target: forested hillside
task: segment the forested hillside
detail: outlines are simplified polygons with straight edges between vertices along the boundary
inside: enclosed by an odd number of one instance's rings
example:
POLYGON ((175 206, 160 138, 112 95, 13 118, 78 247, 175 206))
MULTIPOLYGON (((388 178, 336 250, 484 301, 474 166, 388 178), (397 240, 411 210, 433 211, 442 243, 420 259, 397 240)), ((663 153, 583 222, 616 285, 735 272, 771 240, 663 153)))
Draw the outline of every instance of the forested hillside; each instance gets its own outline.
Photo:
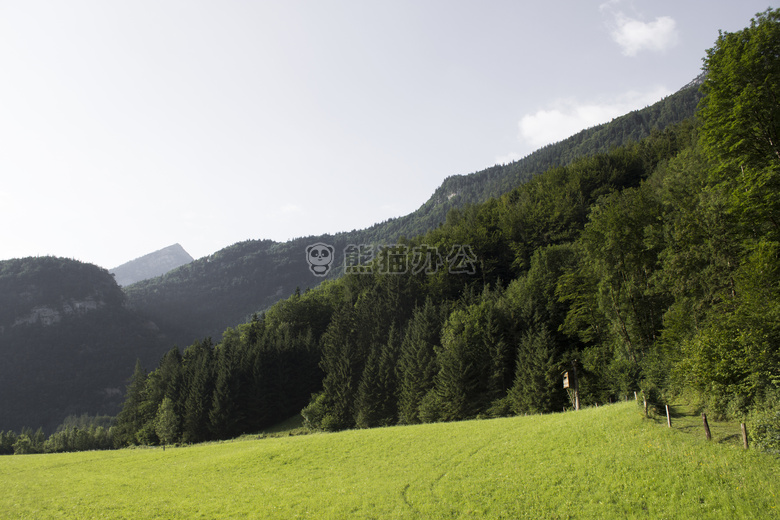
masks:
MULTIPOLYGON (((691 115, 700 94, 692 85, 655 105, 578 134, 562 142, 537 151, 521 161, 494 167, 471 175, 450 177, 417 212, 361 230, 329 236, 300 238, 285 243, 257 240, 242 242, 156 278, 127 287, 125 296, 108 273, 95 266, 58 258, 31 258, 3 262, 0 292, 0 348, 4 354, 0 395, 6 403, 0 417, 0 430, 42 426, 50 433, 68 414, 115 414, 129 370, 137 357, 146 368, 156 365, 160 355, 176 345, 184 346, 209 336, 218 339, 226 327, 247 321, 255 313, 296 292, 315 286, 323 280, 310 273, 304 254, 306 246, 319 241, 332 245, 338 257, 329 279, 343 274, 344 250, 350 244, 396 243, 404 236, 415 236, 440 226, 448 210, 497 196, 524 182, 550 165, 568 163, 575 157, 609 149, 691 115)), ((279 408, 271 417, 280 417, 306 404, 312 392, 320 388, 319 333, 306 346, 304 368, 294 376, 305 378, 295 399, 274 403, 279 408)))
POLYGON ((778 198, 780 91, 780 10, 767 10, 742 32, 722 34, 705 59, 708 73, 697 117, 616 149, 549 170, 497 199, 449 211, 444 225, 379 253, 367 273, 348 275, 282 301, 248 323, 226 331, 221 343, 196 342, 182 353, 174 348, 149 375, 138 366, 117 426, 117 438, 126 444, 221 438, 259 429, 301 409, 308 426, 329 430, 555 411, 568 404, 570 397, 561 385, 561 371, 575 366, 580 377, 580 398, 584 404, 601 403, 641 390, 653 405, 665 394, 683 394, 716 416, 749 416, 757 441, 777 450, 780 373, 780 243, 778 198))
MULTIPOLYGON (((692 116, 699 98, 698 83, 694 82, 675 94, 651 106, 581 132, 561 142, 545 147, 518 161, 494 167, 468 175, 458 175, 447 178, 426 203, 411 214, 381 223, 364 230, 357 230, 331 235, 305 237, 281 243, 264 240, 251 240, 235 244, 208 257, 200 259, 161 277, 140 282, 126 288, 130 305, 156 323, 180 345, 190 344, 194 339, 209 336, 218 338, 225 328, 247 321, 253 313, 266 309, 280 299, 288 297, 298 288, 302 290, 319 284, 321 279, 309 272, 304 253, 308 245, 322 241, 335 247, 338 265, 343 265, 343 251, 349 244, 393 244, 403 237, 414 237, 435 229, 444 222, 448 211, 500 196, 549 168, 568 164, 577 158, 602 153, 642 138, 692 116)), ((343 273, 343 269, 332 269, 331 278, 343 273)))
POLYGON ((155 363, 171 340, 160 335, 156 327, 123 307, 125 296, 107 271, 96 266, 62 258, 40 257, 19 259, 0 262, 0 401, 0 430, 43 427, 49 433, 69 415, 87 413, 116 415, 123 400, 124 384, 130 366, 139 358, 146 363, 155 363))

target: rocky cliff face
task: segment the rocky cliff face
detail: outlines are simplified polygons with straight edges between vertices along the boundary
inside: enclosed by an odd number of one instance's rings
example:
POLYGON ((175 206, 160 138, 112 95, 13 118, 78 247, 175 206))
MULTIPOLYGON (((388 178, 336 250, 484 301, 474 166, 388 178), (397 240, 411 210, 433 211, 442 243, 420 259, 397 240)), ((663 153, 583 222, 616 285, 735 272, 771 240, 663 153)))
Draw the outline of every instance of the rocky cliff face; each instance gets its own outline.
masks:
POLYGON ((89 297, 82 300, 70 299, 57 306, 40 305, 32 308, 29 314, 16 318, 12 326, 23 325, 30 325, 38 323, 44 326, 49 326, 62 321, 63 316, 68 316, 76 314, 83 314, 87 312, 95 310, 105 305, 104 301, 98 300, 93 297, 89 297))
POLYGON ((185 251, 181 245, 177 243, 162 249, 133 260, 109 270, 110 273, 114 274, 117 284, 121 286, 126 286, 136 282, 160 276, 175 268, 185 265, 193 261, 193 258, 185 251))

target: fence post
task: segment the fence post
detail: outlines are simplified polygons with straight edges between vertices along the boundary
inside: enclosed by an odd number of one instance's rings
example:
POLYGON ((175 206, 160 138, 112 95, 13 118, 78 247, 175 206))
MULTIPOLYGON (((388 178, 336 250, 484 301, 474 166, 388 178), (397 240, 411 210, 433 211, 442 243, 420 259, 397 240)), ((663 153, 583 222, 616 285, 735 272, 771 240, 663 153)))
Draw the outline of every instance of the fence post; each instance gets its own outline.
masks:
POLYGON ((665 405, 667 418, 667 423, 669 428, 672 428, 671 419, 669 407, 668 405, 665 405))
POLYGON ((706 437, 707 441, 711 440, 711 434, 708 423, 707 418, 705 413, 701 413, 702 418, 706 437))
POLYGON ((741 429, 744 449, 748 450, 748 439, 746 427, 745 423, 741 423, 741 429))

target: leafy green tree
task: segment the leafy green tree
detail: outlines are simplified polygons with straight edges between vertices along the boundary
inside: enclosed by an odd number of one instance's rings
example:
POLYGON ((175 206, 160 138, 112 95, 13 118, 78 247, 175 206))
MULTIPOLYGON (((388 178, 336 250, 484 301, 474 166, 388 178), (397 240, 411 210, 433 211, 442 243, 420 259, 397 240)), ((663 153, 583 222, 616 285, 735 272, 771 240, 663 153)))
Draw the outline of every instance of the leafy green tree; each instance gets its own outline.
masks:
POLYGON ((662 325, 662 317, 671 300, 666 292, 655 287, 653 275, 658 263, 658 255, 664 244, 658 238, 662 235, 661 210, 650 189, 646 185, 639 189, 630 188, 603 198, 592 210, 590 220, 581 237, 585 253, 585 261, 598 279, 597 298, 600 310, 608 319, 608 333, 619 357, 637 366, 659 336, 662 325))
POLYGON ((699 107, 699 113, 704 122, 702 138, 707 150, 718 159, 724 162, 723 167, 732 168, 736 167, 759 168, 780 164, 780 103, 780 9, 768 9, 752 19, 749 27, 733 33, 721 32, 714 47, 707 51, 704 68, 707 74, 703 87, 704 96, 699 107))
POLYGON ((705 66, 707 78, 702 88, 705 95, 700 104, 700 115, 704 122, 701 137, 705 150, 717 165, 724 183, 732 189, 735 208, 743 221, 754 232, 770 232, 773 240, 780 238, 780 140, 780 35, 780 9, 768 9, 752 19, 749 27, 735 33, 721 32, 715 46, 707 51, 705 66))
POLYGON ((39 453, 35 448, 33 441, 28 434, 24 433, 19 435, 13 445, 13 452, 15 455, 24 454, 28 454, 39 453))
POLYGON ((175 410, 174 402, 170 398, 165 397, 160 406, 155 421, 155 430, 158 437, 164 446, 172 444, 178 440, 180 435, 180 419, 175 410))
POLYGON ((4 432, 0 432, 0 455, 9 455, 14 453, 14 445, 18 438, 15 432, 8 430, 10 431, 4 432))
POLYGON ((522 323, 523 327, 546 325, 552 331, 557 331, 564 321, 568 311, 569 306, 566 300, 561 300, 556 293, 559 283, 559 279, 566 273, 577 267, 577 256, 573 246, 569 244, 562 244, 540 248, 533 252, 530 263, 530 268, 526 275, 518 278, 511 283, 507 290, 507 298, 513 310, 515 322, 522 323))

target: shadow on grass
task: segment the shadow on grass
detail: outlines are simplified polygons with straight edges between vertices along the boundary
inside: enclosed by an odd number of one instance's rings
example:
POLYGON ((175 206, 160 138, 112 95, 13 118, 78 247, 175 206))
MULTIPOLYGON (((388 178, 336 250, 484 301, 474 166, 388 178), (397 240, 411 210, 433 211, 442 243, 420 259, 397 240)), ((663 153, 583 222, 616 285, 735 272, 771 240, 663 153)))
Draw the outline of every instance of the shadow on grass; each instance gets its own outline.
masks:
MULTIPOLYGON (((673 429, 688 434, 705 438, 705 433, 701 413, 686 403, 676 403, 669 405, 673 429)), ((742 440, 739 422, 725 421, 716 421, 708 417, 708 423, 712 437, 712 441, 719 444, 741 446, 742 440)), ((651 415, 650 419, 656 424, 666 426, 666 417, 664 413, 651 415)))

